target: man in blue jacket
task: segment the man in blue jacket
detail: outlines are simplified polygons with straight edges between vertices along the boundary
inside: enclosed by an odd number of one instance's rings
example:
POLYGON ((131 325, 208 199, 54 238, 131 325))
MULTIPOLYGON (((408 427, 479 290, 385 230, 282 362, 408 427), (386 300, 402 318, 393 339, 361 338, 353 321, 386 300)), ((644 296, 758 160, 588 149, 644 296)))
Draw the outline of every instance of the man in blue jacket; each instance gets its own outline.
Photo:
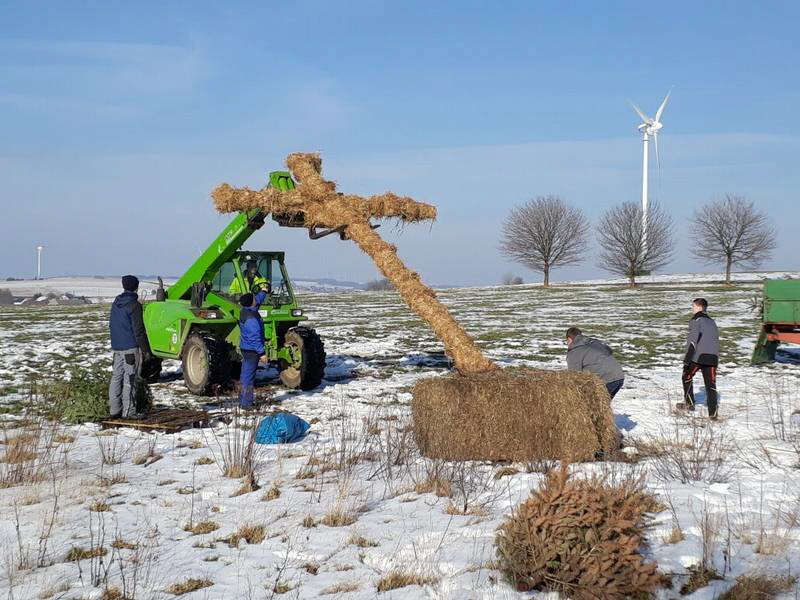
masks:
POLYGON ((254 408, 254 388, 256 371, 260 360, 265 353, 265 346, 264 325, 259 310, 260 306, 266 299, 266 292, 262 289, 257 294, 247 293, 241 295, 240 300, 241 307, 239 324, 240 328, 240 349, 242 357, 242 364, 240 380, 240 392, 239 403, 241 408, 248 410, 254 408))
POLYGON ((134 275, 127 275, 122 278, 123 293, 117 296, 112 304, 109 321, 111 344, 113 352, 113 370, 109 390, 109 410, 112 418, 139 418, 143 416, 137 412, 136 400, 138 380, 143 360, 150 355, 150 348, 142 317, 143 311, 137 295, 139 281, 134 275))

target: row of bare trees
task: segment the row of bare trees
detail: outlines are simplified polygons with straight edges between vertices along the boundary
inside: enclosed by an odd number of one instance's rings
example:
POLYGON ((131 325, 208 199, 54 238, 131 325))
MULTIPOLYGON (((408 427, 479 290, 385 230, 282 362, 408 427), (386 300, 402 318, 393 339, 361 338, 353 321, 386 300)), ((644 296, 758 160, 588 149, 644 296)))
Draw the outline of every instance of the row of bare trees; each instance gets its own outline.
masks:
MULTIPOLYGON (((500 249, 505 256, 543 275, 545 287, 549 285, 552 268, 579 264, 585 260, 589 247, 590 222, 580 209, 569 205, 557 196, 538 197, 512 209, 503 225, 500 249)), ((770 257, 775 247, 776 232, 768 216, 743 197, 729 194, 696 209, 689 230, 692 254, 705 264, 725 264, 725 283, 729 285, 732 266, 754 268, 770 257)), ((650 205, 645 223, 641 205, 636 202, 626 202, 608 209, 600 218, 596 232, 601 251, 598 257, 598 265, 605 270, 628 278, 630 285, 636 285, 636 277, 662 268, 671 262, 675 249, 673 220, 658 203, 650 205)))

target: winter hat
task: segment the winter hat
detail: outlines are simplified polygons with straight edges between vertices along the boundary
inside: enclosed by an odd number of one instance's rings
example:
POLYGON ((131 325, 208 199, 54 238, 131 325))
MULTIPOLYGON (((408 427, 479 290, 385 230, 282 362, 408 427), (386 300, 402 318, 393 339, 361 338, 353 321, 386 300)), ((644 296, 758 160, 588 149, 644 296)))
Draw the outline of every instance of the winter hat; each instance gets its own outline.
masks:
POLYGON ((138 278, 132 275, 126 275, 122 277, 122 286, 125 291, 136 291, 139 286, 139 282, 138 278))
POLYGON ((249 307, 253 305, 254 297, 252 293, 246 293, 241 295, 239 301, 242 307, 249 307))

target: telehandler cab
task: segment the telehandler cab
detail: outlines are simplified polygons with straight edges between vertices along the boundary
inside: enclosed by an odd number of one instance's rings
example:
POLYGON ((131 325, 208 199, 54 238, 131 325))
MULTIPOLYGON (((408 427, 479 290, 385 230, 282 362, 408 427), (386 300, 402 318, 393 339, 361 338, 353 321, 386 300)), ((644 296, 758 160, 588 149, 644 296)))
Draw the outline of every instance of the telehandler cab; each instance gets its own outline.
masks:
MULTIPOLYGON (((151 381, 159 376, 163 358, 182 360, 184 382, 191 393, 209 396, 236 377, 242 361, 239 352, 239 298, 242 293, 264 289, 268 299, 260 308, 265 330, 266 360, 278 367, 282 383, 290 388, 313 389, 319 385, 324 374, 325 356, 323 342, 313 329, 300 324, 305 318, 295 296, 284 262, 284 252, 253 252, 240 249, 252 234, 263 226, 266 213, 258 209, 239 213, 203 253, 175 283, 165 289, 160 277, 156 300, 144 305, 144 323, 154 357, 143 368, 143 376, 151 381)), ((270 185, 282 190, 294 189, 295 185, 289 172, 271 172, 270 185)), ((274 217, 281 225, 296 226, 301 224, 285 223, 274 217)))

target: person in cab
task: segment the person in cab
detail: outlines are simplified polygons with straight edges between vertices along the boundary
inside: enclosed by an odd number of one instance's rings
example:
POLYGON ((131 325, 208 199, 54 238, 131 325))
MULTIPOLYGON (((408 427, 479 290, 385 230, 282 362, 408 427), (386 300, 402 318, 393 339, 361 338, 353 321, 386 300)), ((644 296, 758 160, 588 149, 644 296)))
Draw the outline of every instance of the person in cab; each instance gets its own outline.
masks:
POLYGON ((234 278, 229 287, 229 293, 232 295, 237 295, 245 293, 256 293, 260 290, 269 291, 269 281, 259 273, 257 260, 247 260, 243 273, 245 281, 244 285, 245 289, 242 289, 238 278, 234 278))

